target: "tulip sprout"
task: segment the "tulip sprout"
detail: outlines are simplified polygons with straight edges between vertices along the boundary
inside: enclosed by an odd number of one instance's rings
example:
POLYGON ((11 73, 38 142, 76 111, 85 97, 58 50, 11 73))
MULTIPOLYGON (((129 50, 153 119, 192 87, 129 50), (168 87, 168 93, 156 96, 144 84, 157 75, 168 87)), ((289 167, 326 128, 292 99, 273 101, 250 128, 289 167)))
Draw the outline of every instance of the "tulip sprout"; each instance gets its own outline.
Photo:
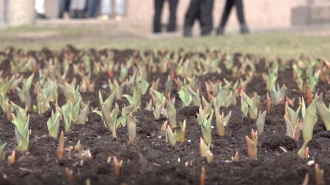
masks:
POLYGON ((258 118, 256 122, 257 131, 258 135, 261 135, 263 133, 264 129, 266 115, 266 111, 265 110, 262 114, 261 111, 259 111, 258 118))
POLYGON ((59 111, 56 111, 55 115, 53 110, 52 112, 51 115, 52 116, 48 119, 47 124, 47 125, 49 132, 50 136, 56 138, 57 138, 58 134, 60 120, 61 114, 59 111))
POLYGON ((3 112, 7 114, 7 119, 10 121, 12 121, 11 107, 9 103, 9 98, 8 100, 7 96, 5 96, 3 92, 0 92, 0 104, 3 111, 3 112))
POLYGON ((177 138, 176 140, 176 136, 172 131, 171 127, 168 125, 167 124, 166 131, 166 143, 170 143, 173 147, 175 145, 177 138))
POLYGON ((155 119, 159 119, 161 114, 162 113, 163 113, 165 103, 166 99, 164 95, 161 93, 155 90, 152 90, 153 94, 151 94, 153 98, 155 103, 154 116, 155 119))
POLYGON ((0 83, 0 89, 1 89, 0 91, 5 95, 7 94, 12 87, 13 84, 15 79, 15 75, 13 75, 9 80, 4 83, 0 83))
POLYGON ((210 144, 212 139, 211 130, 211 126, 213 114, 213 110, 211 114, 208 118, 206 117, 202 120, 201 125, 202 134, 203 138, 206 143, 210 144))
POLYGON ((249 116, 253 119, 257 119, 258 113, 258 108, 260 105, 260 96, 258 96, 255 92, 253 98, 248 97, 244 92, 241 92, 241 109, 243 113, 244 114, 242 115, 246 117, 249 112, 249 116))
POLYGON ((251 131, 251 140, 247 135, 246 138, 248 150, 248 155, 251 159, 256 160, 257 158, 257 147, 258 137, 257 132, 254 132, 253 128, 251 131))
POLYGON ((15 155, 16 157, 15 153, 16 154, 15 150, 13 150, 11 155, 9 156, 8 157, 8 166, 10 166, 15 163, 15 155))
POLYGON ((192 96, 189 91, 188 88, 188 87, 189 86, 186 85, 182 86, 182 87, 178 93, 180 98, 182 101, 182 106, 184 107, 189 106, 192 101, 192 96))
POLYGON ((317 110, 319 113, 325 125, 327 131, 328 130, 329 132, 330 128, 330 105, 329 103, 329 108, 327 108, 323 102, 319 103, 321 102, 316 102, 316 106, 317 110))
POLYGON ((301 106, 295 111, 288 106, 288 102, 287 100, 285 107, 285 113, 284 117, 286 125, 286 135, 292 138, 293 138, 298 141, 299 140, 300 132, 300 127, 302 123, 298 116, 299 116, 299 111, 300 113, 301 106))
POLYGON ((59 138, 59 143, 57 151, 57 155, 59 159, 63 158, 65 148, 64 147, 64 134, 62 130, 59 138))
POLYGON ((228 124, 231 117, 232 111, 231 111, 226 115, 228 116, 224 116, 224 115, 223 111, 221 115, 219 112, 219 109, 215 107, 214 109, 215 109, 216 122, 217 134, 220 136, 224 136, 225 134, 225 126, 227 126, 227 124, 228 124))
POLYGON ((176 110, 174 106, 170 100, 166 100, 166 102, 167 114, 168 118, 171 128, 176 128, 177 124, 176 126, 176 110))
POLYGON ((65 104, 61 107, 61 110, 64 121, 65 127, 65 131, 67 132, 71 131, 70 130, 72 119, 72 114, 71 112, 72 108, 72 104, 73 103, 69 102, 65 104))
POLYGON ((305 159, 306 158, 307 160, 309 153, 309 148, 307 147, 307 143, 309 143, 305 141, 300 149, 299 148, 298 154, 301 158, 305 159))
POLYGON ((13 114, 12 113, 12 118, 13 118, 12 122, 15 126, 15 132, 17 144, 17 149, 20 150, 26 150, 28 149, 29 141, 29 128, 28 130, 29 122, 29 115, 27 115, 25 110, 19 107, 18 111, 17 109, 16 111, 17 117, 13 114))
POLYGON ((324 176, 324 171, 320 169, 318 164, 315 164, 315 181, 316 185, 325 185, 324 176))
POLYGON ((2 159, 3 150, 6 145, 6 143, 3 144, 2 145, 0 141, 0 159, 2 159))
POLYGON ((211 151, 210 150, 210 142, 207 146, 206 144, 202 138, 200 138, 200 151, 201 157, 206 157, 208 163, 212 162, 213 160, 213 155, 211 151))
POLYGON ((126 119, 127 123, 128 134, 129 138, 129 142, 134 142, 135 138, 136 138, 136 125, 135 116, 134 118, 132 112, 130 112, 126 119))
POLYGON ((310 105, 309 105, 303 118, 302 130, 304 141, 306 142, 312 139, 313 130, 314 126, 315 125, 317 120, 316 111, 316 102, 318 98, 317 96, 316 96, 310 105))

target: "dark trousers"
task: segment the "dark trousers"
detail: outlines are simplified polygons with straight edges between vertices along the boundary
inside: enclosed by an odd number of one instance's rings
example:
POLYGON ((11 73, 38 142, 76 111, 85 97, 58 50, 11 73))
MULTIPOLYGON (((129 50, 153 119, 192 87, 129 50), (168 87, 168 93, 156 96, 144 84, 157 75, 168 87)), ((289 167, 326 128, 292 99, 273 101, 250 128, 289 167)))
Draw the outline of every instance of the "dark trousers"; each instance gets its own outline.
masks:
POLYGON ((193 25, 196 19, 198 19, 200 23, 201 31, 201 35, 209 35, 211 32, 213 28, 213 15, 212 17, 213 10, 213 6, 214 0, 191 0, 187 11, 185 15, 184 26, 184 36, 191 36, 191 33, 193 25))
POLYGON ((245 22, 243 8, 243 4, 242 0, 226 0, 226 2, 223 13, 222 18, 220 23, 220 27, 225 27, 226 24, 232 8, 234 6, 236 6, 237 16, 240 24, 243 25, 245 24, 245 22))
POLYGON ((99 0, 87 0, 86 5, 86 17, 94 17, 95 15, 96 10, 99 3, 99 0))
MULTIPOLYGON (((165 0, 154 0, 154 8, 155 10, 153 22, 153 31, 154 33, 158 33, 161 32, 161 16, 164 3, 165 0)), ((167 27, 167 31, 170 32, 174 32, 176 29, 176 13, 178 2, 178 0, 168 0, 170 13, 167 27)))
POLYGON ((65 12, 69 12, 70 8, 70 6, 71 0, 60 0, 59 3, 59 13, 58 17, 61 18, 63 18, 63 13, 65 12))

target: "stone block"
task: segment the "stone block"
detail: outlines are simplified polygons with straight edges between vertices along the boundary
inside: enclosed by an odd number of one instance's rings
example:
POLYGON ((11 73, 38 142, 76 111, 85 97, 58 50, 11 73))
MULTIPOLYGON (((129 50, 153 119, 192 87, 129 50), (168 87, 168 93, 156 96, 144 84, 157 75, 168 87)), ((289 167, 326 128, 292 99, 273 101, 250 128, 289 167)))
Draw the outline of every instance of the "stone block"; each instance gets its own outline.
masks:
POLYGON ((10 0, 8 1, 7 10, 7 25, 10 26, 17 27, 15 26, 32 25, 35 23, 35 16, 36 14, 34 8, 34 0, 10 0))
POLYGON ((330 3, 317 3, 312 5, 304 6, 300 6, 292 8, 291 13, 291 25, 294 26, 312 25, 321 24, 330 24, 330 3))

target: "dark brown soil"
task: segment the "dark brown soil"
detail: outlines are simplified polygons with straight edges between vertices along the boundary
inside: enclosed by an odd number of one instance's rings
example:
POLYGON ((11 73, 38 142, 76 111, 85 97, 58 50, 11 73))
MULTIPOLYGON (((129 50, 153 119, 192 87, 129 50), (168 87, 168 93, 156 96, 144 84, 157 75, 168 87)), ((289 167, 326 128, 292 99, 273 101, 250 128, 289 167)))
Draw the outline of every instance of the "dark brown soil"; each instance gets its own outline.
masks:
MULTIPOLYGON (((252 160, 247 157, 246 135, 250 136, 251 130, 256 128, 254 119, 242 118, 239 97, 237 105, 222 109, 226 114, 232 109, 232 116, 226 130, 226 134, 223 138, 217 135, 215 129, 212 130, 212 141, 211 150, 214 156, 214 161, 210 163, 200 156, 199 145, 201 130, 196 120, 197 107, 193 106, 182 108, 180 99, 175 88, 171 96, 176 97, 177 121, 187 120, 186 142, 178 143, 174 147, 166 143, 163 131, 160 129, 166 118, 162 117, 158 120, 154 119, 152 112, 143 109, 150 96, 146 95, 142 97, 142 109, 135 113, 137 120, 137 139, 132 144, 128 142, 127 128, 117 128, 118 139, 113 139, 110 132, 104 125, 100 117, 94 113, 89 114, 89 121, 84 125, 72 124, 71 131, 65 134, 65 147, 73 146, 80 140, 84 150, 90 149, 93 159, 78 159, 77 152, 73 151, 71 158, 58 159, 56 153, 59 140, 48 136, 47 123, 51 110, 42 115, 30 111, 30 122, 29 126, 31 130, 29 150, 25 152, 16 151, 16 161, 12 166, 8 166, 7 159, 16 145, 14 125, 6 119, 6 115, 1 111, 0 128, 0 141, 7 144, 0 162, 0 184, 31 185, 48 184, 70 184, 83 185, 88 178, 92 185, 105 184, 119 184, 123 185, 140 184, 200 184, 201 167, 205 167, 207 177, 206 184, 228 185, 233 184, 247 185, 252 184, 278 185, 287 184, 301 185, 307 172, 310 176, 309 184, 315 184, 315 178, 314 165, 308 165, 307 161, 314 160, 324 171, 325 184, 330 184, 330 132, 326 130, 320 117, 314 129, 313 138, 308 144, 310 150, 309 159, 302 159, 296 154, 303 142, 302 136, 298 142, 285 135, 284 103, 273 107, 266 117, 265 129, 258 141, 258 155, 257 160, 252 160), (106 161, 111 156, 123 161, 120 177, 114 174, 113 160, 109 165, 106 161), (65 166, 73 171, 73 182, 68 181, 65 174, 65 166), (239 154, 239 162, 232 162, 231 158, 237 150, 239 154), (281 151, 280 146, 286 148, 287 152, 281 151)), ((83 102, 89 101, 92 107, 99 107, 98 93, 100 89, 104 97, 110 94, 108 89, 101 86, 108 83, 109 74, 101 74, 97 76, 92 76, 92 81, 95 81, 95 93, 82 93, 83 102)), ((292 70, 289 66, 285 71, 281 72, 277 81, 280 85, 284 84, 288 87, 287 94, 289 98, 297 98, 302 96, 297 90, 297 86, 292 77, 292 70)), ((255 76, 246 91, 249 96, 256 91, 261 97, 265 110, 266 85, 260 76, 255 76)), ((208 80, 216 81, 225 78, 229 80, 237 80, 222 66, 222 74, 209 74, 198 77, 202 85, 202 94, 206 96, 204 82, 208 80)), ((119 51, 113 49, 115 62, 124 62, 130 57, 138 57, 138 52, 130 50, 119 51)), ((159 91, 164 92, 164 83, 169 74, 148 73, 148 81, 150 82, 160 77, 159 91)), ((319 82, 316 92, 324 92, 324 101, 327 105, 330 100, 329 84, 319 82)), ((74 62, 80 62, 79 53, 75 48, 70 46, 60 51, 59 60, 63 60, 63 51, 75 54, 74 62)), ((9 60, 4 60, 0 67, 3 72, 2 77, 11 76, 9 60)), ((35 56, 43 53, 48 59, 53 57, 53 51, 45 49, 41 51, 29 51, 30 55, 35 56)), ((7 95, 10 100, 22 106, 16 92, 9 92, 7 95)), ((98 51, 90 50, 94 56, 94 60, 99 60, 100 55, 106 55, 106 50, 98 51)), ((267 71, 262 62, 256 67, 259 74, 267 71)), ((10 59, 14 54, 15 49, 8 49, 7 54, 0 51, 0 55, 7 55, 10 59)), ((58 103, 62 106, 65 101, 63 94, 59 93, 58 103)), ((68 77, 69 83, 75 76, 79 82, 81 78, 70 73, 68 77)), ((129 104, 124 97, 122 101, 116 101, 121 106, 129 104)), ((60 130, 64 129, 64 124, 61 120, 60 130)), ((33 104, 35 104, 35 95, 32 96, 33 104)), ((43 68, 44 61, 38 61, 43 68)), ((37 72, 33 82, 38 80, 37 72)), ((25 78, 32 73, 25 73, 25 78)), ((115 77, 120 73, 114 72, 115 77)), ((296 100, 295 107, 299 106, 296 100)), ((191 52, 186 57, 192 56, 191 52)))

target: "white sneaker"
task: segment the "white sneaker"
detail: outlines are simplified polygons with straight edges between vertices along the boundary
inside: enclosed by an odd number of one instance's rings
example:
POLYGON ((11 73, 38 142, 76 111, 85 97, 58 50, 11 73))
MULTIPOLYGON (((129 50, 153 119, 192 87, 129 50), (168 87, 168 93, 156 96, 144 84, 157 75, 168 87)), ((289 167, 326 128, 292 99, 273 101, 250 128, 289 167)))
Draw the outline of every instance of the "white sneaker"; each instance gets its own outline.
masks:
POLYGON ((120 21, 123 20, 123 17, 119 15, 116 15, 115 18, 116 21, 120 21))
POLYGON ((65 12, 63 13, 63 17, 65 20, 69 20, 70 19, 70 15, 69 12, 65 12))
POLYGON ((109 16, 107 15, 100 15, 98 18, 99 20, 103 20, 104 21, 109 20, 109 16))

